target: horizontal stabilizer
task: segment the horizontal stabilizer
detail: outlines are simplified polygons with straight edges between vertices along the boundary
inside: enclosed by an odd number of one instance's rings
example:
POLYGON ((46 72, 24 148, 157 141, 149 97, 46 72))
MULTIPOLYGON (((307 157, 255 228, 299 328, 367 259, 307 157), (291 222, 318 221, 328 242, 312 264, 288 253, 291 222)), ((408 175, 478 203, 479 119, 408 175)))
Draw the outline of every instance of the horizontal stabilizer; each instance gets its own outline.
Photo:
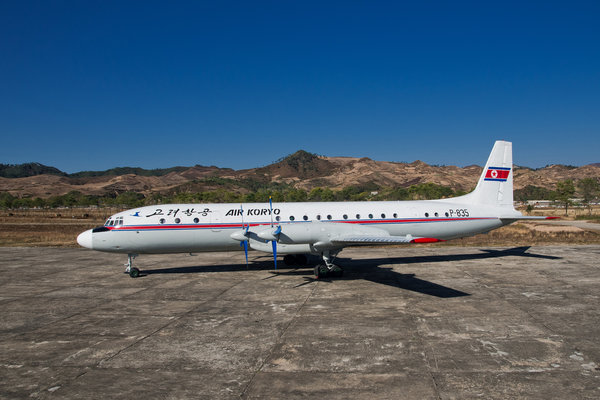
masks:
POLYGON ((499 219, 503 221, 508 221, 527 220, 545 220, 560 219, 560 217, 544 216, 500 216, 499 219))

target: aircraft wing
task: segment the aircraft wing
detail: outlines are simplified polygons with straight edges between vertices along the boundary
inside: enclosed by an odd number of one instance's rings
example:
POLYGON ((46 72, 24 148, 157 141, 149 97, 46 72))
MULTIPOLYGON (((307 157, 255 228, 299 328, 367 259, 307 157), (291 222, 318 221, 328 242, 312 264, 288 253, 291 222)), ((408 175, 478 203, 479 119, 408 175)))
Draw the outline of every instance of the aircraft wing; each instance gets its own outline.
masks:
MULTIPOLYGON (((269 227, 255 233, 255 235, 259 238, 265 241, 277 241, 278 244, 285 245, 289 245, 308 244, 318 249, 331 248, 336 248, 354 245, 428 243, 441 241, 439 239, 424 237, 415 237, 409 234, 405 235, 391 235, 386 231, 382 229, 372 227, 339 223, 310 222, 310 223, 291 224, 283 225, 279 228, 273 228, 269 227)), ((262 245, 256 243, 252 243, 251 247, 255 248, 262 245)))
POLYGON ((349 245, 354 244, 397 244, 420 243, 429 243, 441 241, 440 239, 419 237, 415 237, 408 235, 404 236, 344 236, 332 239, 331 242, 335 244, 345 244, 349 245))

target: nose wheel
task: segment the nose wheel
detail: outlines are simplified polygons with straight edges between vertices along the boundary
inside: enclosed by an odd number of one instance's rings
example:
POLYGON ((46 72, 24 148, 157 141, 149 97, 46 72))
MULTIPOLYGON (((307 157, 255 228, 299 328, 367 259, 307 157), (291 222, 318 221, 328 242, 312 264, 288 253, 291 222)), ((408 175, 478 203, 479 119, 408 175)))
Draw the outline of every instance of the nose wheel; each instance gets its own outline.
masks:
POLYGON ((133 266, 133 260, 136 258, 137 254, 128 254, 128 262, 124 265, 126 266, 125 273, 128 273, 131 278, 137 278, 140 274, 140 270, 137 268, 133 266))

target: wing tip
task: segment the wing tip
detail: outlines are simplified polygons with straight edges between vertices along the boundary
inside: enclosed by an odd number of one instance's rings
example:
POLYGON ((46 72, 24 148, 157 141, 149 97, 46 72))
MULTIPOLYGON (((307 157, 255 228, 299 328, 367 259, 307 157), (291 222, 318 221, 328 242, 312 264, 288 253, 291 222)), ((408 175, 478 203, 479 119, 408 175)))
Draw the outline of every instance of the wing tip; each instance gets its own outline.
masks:
POLYGON ((445 240, 434 238, 415 238, 410 241, 410 243, 427 243, 444 242, 445 240))

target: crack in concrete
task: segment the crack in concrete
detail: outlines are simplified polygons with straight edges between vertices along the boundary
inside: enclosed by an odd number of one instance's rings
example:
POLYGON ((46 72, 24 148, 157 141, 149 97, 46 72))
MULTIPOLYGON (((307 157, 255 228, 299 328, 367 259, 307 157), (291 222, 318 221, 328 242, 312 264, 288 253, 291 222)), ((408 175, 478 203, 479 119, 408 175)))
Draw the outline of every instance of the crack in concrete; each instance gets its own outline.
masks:
POLYGON ((267 353, 259 367, 253 373, 250 380, 241 393, 239 398, 244 398, 252 384, 257 374, 263 369, 267 362, 271 357, 275 349, 280 342, 281 344, 281 339, 285 334, 294 321, 297 319, 299 313, 304 307, 308 301, 314 293, 318 285, 319 281, 315 280, 315 284, 310 292, 302 303, 298 308, 290 320, 283 329, 267 353))

